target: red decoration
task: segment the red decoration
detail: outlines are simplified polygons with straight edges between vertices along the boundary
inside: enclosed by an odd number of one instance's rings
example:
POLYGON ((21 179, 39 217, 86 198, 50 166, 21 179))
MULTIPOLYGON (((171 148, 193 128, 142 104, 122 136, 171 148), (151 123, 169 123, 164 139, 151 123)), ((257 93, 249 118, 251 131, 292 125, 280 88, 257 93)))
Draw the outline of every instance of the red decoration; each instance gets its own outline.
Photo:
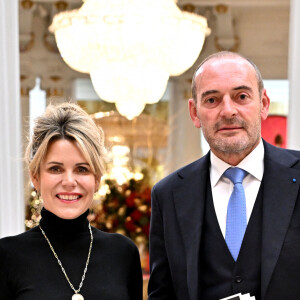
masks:
POLYGON ((138 210, 137 209, 133 211, 130 216, 131 216, 133 220, 138 221, 141 219, 142 215, 142 213, 138 210))
POLYGON ((262 121, 262 136, 266 141, 275 146, 279 147, 286 148, 287 144, 287 118, 284 116, 274 116, 270 115, 266 120, 262 121))
POLYGON ((142 253, 141 253, 141 260, 146 260, 142 263, 144 272, 149 272, 148 252, 148 248, 151 208, 151 188, 144 182, 131 179, 128 183, 121 186, 116 183, 116 181, 108 180, 106 182, 109 186, 110 192, 105 197, 100 204, 94 205, 89 216, 89 219, 92 225, 104 231, 111 232, 117 232, 125 235, 131 238, 135 242, 142 253))
POLYGON ((131 192, 130 194, 126 199, 126 203, 128 207, 135 207, 134 199, 137 198, 137 194, 135 192, 131 192))

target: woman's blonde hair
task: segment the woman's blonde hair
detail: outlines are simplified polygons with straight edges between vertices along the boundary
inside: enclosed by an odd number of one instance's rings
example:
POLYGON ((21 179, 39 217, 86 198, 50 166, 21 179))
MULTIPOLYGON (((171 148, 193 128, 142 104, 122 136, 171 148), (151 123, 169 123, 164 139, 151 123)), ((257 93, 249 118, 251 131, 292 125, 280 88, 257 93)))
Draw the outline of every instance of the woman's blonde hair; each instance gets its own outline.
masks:
POLYGON ((35 119, 35 124, 31 140, 27 147, 25 156, 31 176, 39 175, 40 165, 46 154, 49 146, 51 142, 60 139, 67 139, 76 141, 85 158, 89 164, 93 173, 96 177, 100 177, 105 172, 104 162, 106 151, 104 144, 104 135, 102 129, 96 125, 90 116, 81 108, 78 105, 70 103, 65 103, 58 105, 49 105, 43 114, 35 119))

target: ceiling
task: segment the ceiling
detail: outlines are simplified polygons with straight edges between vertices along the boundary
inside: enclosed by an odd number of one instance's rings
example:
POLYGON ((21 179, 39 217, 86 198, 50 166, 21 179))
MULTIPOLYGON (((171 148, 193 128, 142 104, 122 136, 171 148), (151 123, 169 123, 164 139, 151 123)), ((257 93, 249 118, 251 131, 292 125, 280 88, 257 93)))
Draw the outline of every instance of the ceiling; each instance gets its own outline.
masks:
MULTIPOLYGON (((284 6, 289 5, 290 1, 291 0, 221 0, 223 1, 217 0, 178 0, 177 2, 179 5, 184 4, 191 3, 195 5, 214 6, 218 4, 224 4, 232 6, 257 6, 255 7, 264 6, 284 6)), ((80 0, 67 0, 63 1, 53 0, 32 0, 32 2, 37 3, 51 3, 64 2, 70 5, 80 5, 84 2, 80 0)), ((19 1, 22 2, 22 0, 19 1)))

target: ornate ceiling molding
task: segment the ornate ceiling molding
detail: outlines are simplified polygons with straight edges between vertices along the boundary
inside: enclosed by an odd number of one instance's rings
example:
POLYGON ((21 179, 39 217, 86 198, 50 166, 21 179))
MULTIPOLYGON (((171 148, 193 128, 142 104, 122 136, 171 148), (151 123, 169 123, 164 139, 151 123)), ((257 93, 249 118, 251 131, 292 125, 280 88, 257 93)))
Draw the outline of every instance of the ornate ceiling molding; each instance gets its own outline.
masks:
POLYGON ((289 7, 290 5, 290 0, 221 0, 223 1, 217 0, 178 0, 178 4, 181 5, 188 4, 192 4, 196 6, 215 6, 220 4, 220 2, 225 5, 231 6, 234 7, 280 7, 289 7))

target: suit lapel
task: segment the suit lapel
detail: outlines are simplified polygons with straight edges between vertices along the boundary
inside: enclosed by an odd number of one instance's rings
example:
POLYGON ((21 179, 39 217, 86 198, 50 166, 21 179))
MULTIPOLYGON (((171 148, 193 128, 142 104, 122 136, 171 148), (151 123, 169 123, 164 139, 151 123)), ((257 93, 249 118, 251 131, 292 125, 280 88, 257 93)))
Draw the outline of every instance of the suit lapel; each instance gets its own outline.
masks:
POLYGON ((273 272, 277 263, 287 230, 291 219, 299 189, 300 177, 300 172, 292 167, 298 159, 290 153, 283 152, 265 144, 265 168, 264 172, 263 209, 262 245, 261 290, 262 300, 265 297, 271 278, 273 272))
POLYGON ((190 297, 191 300, 199 299, 199 277, 198 275, 200 267, 199 262, 199 253, 203 221, 203 217, 205 201, 205 194, 209 168, 209 153, 207 155, 188 167, 183 169, 178 172, 178 180, 181 182, 174 187, 174 203, 179 225, 185 248, 187 271, 187 281, 190 297))

